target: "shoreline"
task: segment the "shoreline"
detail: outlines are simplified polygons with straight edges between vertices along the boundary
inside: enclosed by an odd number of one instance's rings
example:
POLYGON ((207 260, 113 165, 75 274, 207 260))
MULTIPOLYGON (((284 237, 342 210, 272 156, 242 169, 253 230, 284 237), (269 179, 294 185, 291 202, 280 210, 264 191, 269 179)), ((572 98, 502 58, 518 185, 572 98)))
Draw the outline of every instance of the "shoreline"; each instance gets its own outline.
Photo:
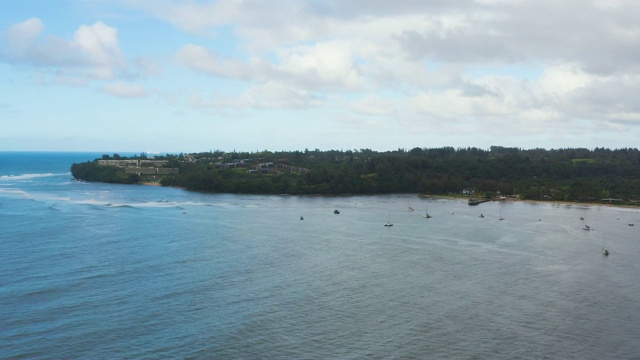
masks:
MULTIPOLYGON (((164 185, 160 184, 160 182, 140 182, 139 185, 146 186, 165 187, 164 185)), ((185 190, 191 191, 185 187, 177 186, 165 186, 171 188, 175 188, 185 190)))
POLYGON ((158 182, 140 182, 141 185, 148 186, 163 186, 158 182))
MULTIPOLYGON (((570 206, 596 206, 615 207, 635 209, 640 209, 640 205, 620 204, 609 203, 587 202, 558 201, 550 200, 537 200, 508 198, 503 200, 490 200, 490 202, 522 202, 534 204, 548 204, 570 206)), ((415 193, 416 196, 423 199, 439 199, 468 201, 468 199, 473 197, 465 196, 439 195, 423 194, 415 193)), ((343 194, 344 195, 334 194, 301 194, 293 196, 359 196, 351 194, 349 195, 343 194)), ((140 185, 147 186, 155 186, 160 187, 164 186, 157 182, 141 182, 140 185)), ((178 186, 168 186, 169 187, 192 191, 187 188, 178 186)), ((280 196, 285 195, 291 196, 293 194, 262 194, 265 195, 276 195, 280 196)), ((391 194, 365 194, 368 195, 393 195, 391 194)), ((400 193, 395 195, 401 195, 400 193)), ((480 206, 481 204, 475 205, 480 206)))
MULTIPOLYGON (((507 198, 503 200, 490 200, 490 202, 524 202, 534 204, 548 204, 570 206, 596 206, 615 207, 636 209, 640 209, 640 205, 620 204, 611 203, 591 202, 565 201, 557 200, 539 200, 507 198)), ((418 194, 418 197, 427 199, 431 198, 436 199, 463 200, 466 201, 473 197, 465 196, 454 196, 440 195, 418 194)), ((480 206, 481 204, 475 205, 480 206)))

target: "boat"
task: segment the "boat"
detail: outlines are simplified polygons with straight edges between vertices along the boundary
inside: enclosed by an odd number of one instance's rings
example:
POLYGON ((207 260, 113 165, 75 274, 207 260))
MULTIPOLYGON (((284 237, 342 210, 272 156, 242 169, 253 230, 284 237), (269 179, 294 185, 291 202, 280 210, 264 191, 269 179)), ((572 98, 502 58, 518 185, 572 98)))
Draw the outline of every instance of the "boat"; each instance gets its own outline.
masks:
POLYGON ((484 215, 482 213, 478 216, 481 218, 484 218, 484 215))
POLYGON ((389 219, 385 225, 383 226, 388 227, 392 227, 393 225, 394 224, 390 222, 390 210, 389 212, 389 219))
POLYGON ((603 248, 602 251, 603 251, 603 255, 607 256, 609 255, 609 251, 608 250, 603 248))
POLYGON ((304 220, 303 216, 300 216, 300 220, 304 220))
POLYGON ((582 219, 583 225, 582 229, 588 231, 592 230, 589 225, 585 224, 584 219, 584 217, 580 217, 581 221, 582 219))
POLYGON ((413 208, 409 206, 407 209, 408 212, 412 212, 415 210, 413 208))
POLYGON ((335 211, 334 209, 334 214, 340 214, 340 212, 336 209, 335 211))
POLYGON ((424 217, 425 219, 426 217, 428 219, 433 217, 430 215, 428 210, 429 210, 428 204, 426 210, 424 217))
POLYGON ((629 223, 628 226, 634 226, 634 223, 629 223))

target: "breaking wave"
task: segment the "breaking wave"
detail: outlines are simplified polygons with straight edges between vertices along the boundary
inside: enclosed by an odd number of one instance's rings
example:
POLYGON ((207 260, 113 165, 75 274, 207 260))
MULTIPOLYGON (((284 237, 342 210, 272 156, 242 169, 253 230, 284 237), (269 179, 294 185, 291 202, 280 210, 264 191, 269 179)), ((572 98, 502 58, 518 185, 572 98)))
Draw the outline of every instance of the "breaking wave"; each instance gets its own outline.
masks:
POLYGON ((36 173, 32 174, 10 175, 0 175, 0 181, 26 181, 34 179, 41 178, 60 176, 68 175, 71 173, 36 173))

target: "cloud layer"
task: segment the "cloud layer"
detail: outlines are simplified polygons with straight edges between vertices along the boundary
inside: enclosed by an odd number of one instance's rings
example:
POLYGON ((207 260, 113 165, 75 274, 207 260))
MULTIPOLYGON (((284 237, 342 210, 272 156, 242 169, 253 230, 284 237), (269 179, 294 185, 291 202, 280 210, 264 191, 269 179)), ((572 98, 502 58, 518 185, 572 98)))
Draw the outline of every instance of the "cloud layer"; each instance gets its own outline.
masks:
MULTIPOLYGON (((161 56, 154 52, 123 50, 120 39, 131 36, 106 19, 79 25, 69 38, 48 34, 43 20, 36 18, 18 21, 3 31, 4 50, 0 54, 5 63, 26 65, 55 75, 59 82, 78 85, 94 83, 101 93, 132 99, 158 95, 163 98, 180 99, 183 106, 208 114, 264 110, 283 111, 321 110, 333 126, 350 128, 383 126, 402 137, 439 136, 485 133, 494 137, 531 138, 531 142, 556 138, 570 139, 579 131, 614 138, 615 134, 640 132, 640 106, 635 98, 640 86, 640 3, 630 0, 464 0, 460 1, 378 0, 280 0, 159 1, 118 0, 109 9, 123 14, 132 11, 182 34, 181 40, 163 48, 161 56), (169 82, 152 85, 144 79, 166 77, 168 72, 186 72, 191 82, 180 95, 169 82)), ((162 41, 149 34, 147 41, 162 41)))

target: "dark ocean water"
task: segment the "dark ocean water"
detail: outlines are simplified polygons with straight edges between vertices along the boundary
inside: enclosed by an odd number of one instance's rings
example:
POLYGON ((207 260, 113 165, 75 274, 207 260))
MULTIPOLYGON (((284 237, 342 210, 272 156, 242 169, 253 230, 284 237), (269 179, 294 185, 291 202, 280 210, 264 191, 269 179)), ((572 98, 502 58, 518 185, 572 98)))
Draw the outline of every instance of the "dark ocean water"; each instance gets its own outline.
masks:
POLYGON ((59 153, 0 153, 0 358, 71 358, 372 359, 640 359, 640 209, 571 205, 515 203, 487 203, 472 207, 460 200, 425 200, 412 195, 339 197, 316 197, 201 194, 172 188, 75 182, 68 171, 71 163, 95 159, 101 154, 59 153), (600 250, 605 246, 612 254, 606 258, 600 250), (582 216, 593 231, 584 231, 582 216), (430 220, 423 217, 426 211, 434 216, 430 220), (394 227, 382 226, 390 220, 394 227))

